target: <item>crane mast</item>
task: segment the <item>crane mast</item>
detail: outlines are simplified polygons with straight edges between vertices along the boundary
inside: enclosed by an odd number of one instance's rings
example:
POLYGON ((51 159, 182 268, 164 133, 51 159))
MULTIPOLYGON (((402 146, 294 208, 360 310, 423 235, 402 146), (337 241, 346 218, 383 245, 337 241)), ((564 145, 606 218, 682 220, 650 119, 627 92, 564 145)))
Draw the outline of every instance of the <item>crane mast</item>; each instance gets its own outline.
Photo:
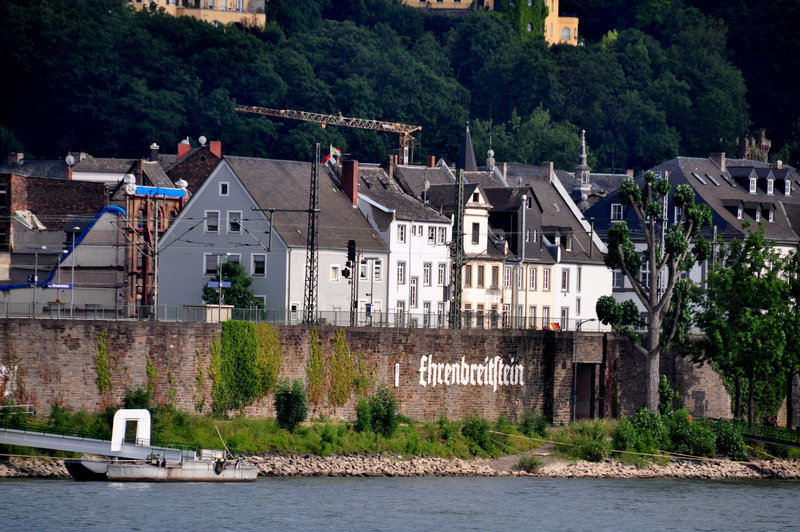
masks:
POLYGON ((404 164, 409 163, 409 147, 413 138, 412 133, 422 130, 421 126, 369 119, 346 117, 340 114, 334 115, 286 109, 275 109, 256 106, 239 105, 235 106, 236 111, 290 119, 320 123, 324 127, 328 125, 332 125, 394 133, 398 134, 400 138, 400 144, 401 156, 404 164))

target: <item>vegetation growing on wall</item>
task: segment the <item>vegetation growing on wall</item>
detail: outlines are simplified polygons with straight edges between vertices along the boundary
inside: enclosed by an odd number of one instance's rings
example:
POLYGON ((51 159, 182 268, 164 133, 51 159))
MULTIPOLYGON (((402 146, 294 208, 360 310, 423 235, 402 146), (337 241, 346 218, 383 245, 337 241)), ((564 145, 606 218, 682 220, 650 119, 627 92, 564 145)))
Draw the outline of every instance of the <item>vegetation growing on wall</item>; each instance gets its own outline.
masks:
POLYGON ((344 329, 337 329, 335 336, 335 343, 333 352, 328 359, 330 369, 329 373, 330 377, 330 385, 328 391, 328 396, 329 404, 334 407, 334 412, 337 407, 345 405, 349 399, 353 391, 355 375, 353 359, 350 352, 350 348, 346 338, 346 334, 344 329))
POLYGON ((111 388, 112 380, 112 362, 113 356, 108 353, 108 333, 105 329, 102 333, 98 333, 94 336, 95 344, 95 352, 94 359, 97 376, 95 381, 99 394, 102 395, 111 388))
POLYGON ((197 363, 197 373, 194 375, 195 391, 193 395, 193 400, 196 412, 202 412, 205 402, 204 383, 205 385, 205 373, 199 349, 196 349, 197 363))
POLYGON ((146 368, 147 384, 146 388, 148 393, 152 396, 154 389, 156 380, 158 375, 158 371, 156 367, 152 364, 151 359, 149 353, 146 357, 146 368))
POLYGON ((258 396, 260 398, 266 396, 271 392, 277 381, 280 370, 282 358, 282 350, 277 329, 268 324, 256 324, 256 334, 257 346, 256 365, 258 369, 258 383, 259 387, 258 396))
POLYGON ((353 390, 358 397, 365 397, 375 386, 376 375, 377 369, 374 364, 368 366, 366 359, 366 354, 362 352, 357 352, 353 361, 354 367, 353 390))
POLYGON ((326 369, 322 353, 322 348, 319 341, 318 331, 315 326, 311 333, 311 339, 309 349, 309 359, 306 366, 307 378, 307 387, 308 401, 313 409, 321 405, 324 396, 326 379, 326 369))

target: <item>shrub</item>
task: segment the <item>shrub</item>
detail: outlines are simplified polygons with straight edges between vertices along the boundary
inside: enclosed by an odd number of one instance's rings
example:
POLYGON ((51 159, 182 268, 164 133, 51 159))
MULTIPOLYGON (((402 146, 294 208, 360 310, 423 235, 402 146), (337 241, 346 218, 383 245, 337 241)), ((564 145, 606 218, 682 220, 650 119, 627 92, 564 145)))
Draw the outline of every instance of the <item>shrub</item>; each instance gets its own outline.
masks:
POLYGON ((278 383, 275 389, 274 396, 274 405, 276 413, 276 419, 279 426, 292 432, 297 425, 305 420, 308 412, 308 405, 305 390, 302 383, 299 379, 295 379, 291 387, 287 378, 278 383))
POLYGON ((515 470, 524 471, 528 473, 532 473, 537 471, 541 467, 542 463, 538 457, 531 455, 527 455, 519 458, 519 459, 513 468, 515 470))
POLYGON ((528 408, 525 408, 521 417, 519 428, 521 433, 529 437, 537 436, 541 437, 545 437, 547 432, 547 420, 545 414, 534 414, 532 410, 528 408))
POLYGON ((714 455, 716 451, 714 435, 709 428, 698 424, 693 424, 688 421, 688 414, 685 408, 672 413, 670 416, 665 416, 668 420, 668 429, 670 444, 670 451, 673 452, 695 456, 710 457, 714 455))
POLYGON ((662 416, 643 407, 631 417, 630 420, 633 426, 637 431, 641 440, 641 447, 638 452, 652 452, 667 446, 667 430, 662 416))
POLYGON ((461 432, 468 441, 470 452, 475 455, 483 454, 487 453, 491 454, 495 449, 494 443, 490 437, 489 428, 489 423, 485 420, 476 416, 470 416, 464 419, 461 432))
POLYGON ((556 445, 558 451, 569 457, 579 459, 596 462, 609 456, 611 449, 611 443, 608 438, 609 433, 608 428, 601 420, 583 421, 572 425, 557 435, 556 440, 560 443, 556 445))
POLYGON ((385 384, 381 384, 378 388, 375 395, 371 398, 369 404, 370 408, 371 424, 374 431, 386 437, 390 437, 396 429, 399 423, 399 417, 396 400, 393 394, 385 384))
POLYGON ((147 409, 150 407, 151 393, 148 389, 140 387, 126 390, 123 400, 123 404, 124 408, 133 409, 147 409))
POLYGON ((659 385, 659 401, 658 405, 659 413, 663 415, 668 414, 672 412, 672 407, 675 394, 674 390, 671 387, 669 381, 665 375, 662 375, 659 385))
POLYGON ((742 461, 746 459, 746 449, 741 428, 733 424, 720 421, 715 424, 714 429, 716 436, 716 448, 717 452, 733 460, 742 461))
POLYGON ((364 398, 360 398, 356 407, 356 420, 354 428, 358 432, 364 432, 372 429, 372 423, 371 408, 369 402, 364 398))

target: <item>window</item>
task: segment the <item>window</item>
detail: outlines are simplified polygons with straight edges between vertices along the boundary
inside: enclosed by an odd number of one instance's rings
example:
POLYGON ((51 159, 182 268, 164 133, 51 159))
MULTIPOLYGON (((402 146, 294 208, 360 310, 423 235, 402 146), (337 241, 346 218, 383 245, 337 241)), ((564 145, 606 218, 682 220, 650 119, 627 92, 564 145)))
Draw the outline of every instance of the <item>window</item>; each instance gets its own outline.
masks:
POLYGON ((563 28, 562 29, 561 36, 561 40, 565 41, 569 41, 570 40, 571 32, 569 27, 565 27, 563 28))
POLYGON ((204 276, 208 277, 212 277, 216 275, 217 271, 218 261, 221 257, 215 255, 209 254, 204 254, 204 276))
POLYGON ((492 266, 491 275, 492 273, 492 281, 491 288, 495 289, 499 288, 499 266, 492 266))
POLYGON ((515 324, 516 327, 520 328, 524 325, 523 305, 517 305, 516 309, 515 324))
POLYGON ((562 271, 561 288, 561 292, 565 292, 569 291, 569 275, 570 273, 568 269, 563 269, 562 271))
POLYGON ((791 181, 788 179, 785 180, 784 191, 784 195, 789 196, 791 193, 791 181))
POLYGON ((440 327, 444 325, 444 316, 445 306, 444 302, 438 302, 437 305, 437 314, 438 324, 440 327))
POLYGON ((397 262, 397 283, 402 285, 406 283, 406 262, 397 262))
POLYGON ((219 233, 219 211, 205 211, 205 233, 219 233))
POLYGON ((755 212, 755 220, 756 222, 760 222, 761 218, 761 212, 759 208, 757 208, 755 212))
POLYGON ((521 290, 522 289, 524 288, 524 267, 522 267, 517 269, 516 274, 517 272, 516 278, 517 276, 517 289, 521 290))
POLYGON ((227 258, 226 256, 226 261, 229 261, 233 263, 240 264, 241 262, 241 254, 228 253, 227 258))
POLYGON ((439 227, 437 230, 437 243, 440 244, 444 244, 446 241, 446 228, 444 227, 439 227))
POLYGON ((423 286, 431 286, 432 280, 432 265, 429 261, 423 264, 423 286))
POLYGON ((582 267, 578 265, 577 270, 576 286, 576 290, 579 294, 581 292, 582 280, 582 267))
POLYGON ((474 192, 472 195, 472 201, 478 203, 480 202, 480 195, 478 192, 474 192))
POLYGON ((529 273, 529 289, 532 290, 536 290, 537 288, 537 268, 533 267, 531 267, 529 273))
POLYGON ((262 308, 266 309, 266 296, 264 295, 255 295, 252 297, 256 300, 260 301, 262 305, 262 308))
POLYGON ((432 226, 431 225, 428 229, 428 244, 432 244, 431 245, 435 244, 436 232, 436 228, 432 226))
POLYGON ((512 288, 512 270, 511 266, 506 266, 504 269, 504 275, 503 284, 504 288, 508 289, 512 288))
POLYGON ((498 306, 496 305, 492 305, 491 307, 490 320, 490 324, 491 328, 497 328, 498 326, 498 306))
POLYGON ((359 278, 363 280, 367 280, 367 266, 368 266, 366 261, 362 261, 359 268, 359 278))
POLYGON ((8 185, 4 184, 0 184, 0 208, 7 206, 8 189, 8 185))
POLYGON ((472 223, 472 244, 479 244, 479 235, 480 227, 479 223, 472 223))
POLYGON ((642 263, 640 270, 640 281, 645 287, 649 287, 650 283, 650 279, 649 274, 650 276, 649 261, 645 259, 642 263))
POLYGON ((768 212, 768 219, 769 223, 774 223, 774 210, 770 209, 768 212))
POLYGON ((742 219, 743 217, 743 211, 742 207, 738 207, 737 212, 737 219, 742 219))
POLYGON ((266 254, 251 254, 251 276, 256 277, 266 277, 266 254))
POLYGON ((614 288, 620 288, 618 289, 624 288, 624 275, 621 269, 617 269, 613 271, 612 286, 614 288))
POLYGON ((682 208, 679 206, 675 206, 674 211, 674 222, 676 223, 680 220, 682 213, 682 208))
POLYGON ((481 265, 477 267, 477 287, 479 288, 483 288, 485 283, 485 266, 481 265))
POLYGON ((219 185, 219 196, 228 196, 229 192, 228 193, 229 188, 229 184, 226 182, 220 182, 219 185))
POLYGON ((580 298, 576 298, 576 315, 579 316, 580 316, 581 312, 581 300, 580 298))
POLYGON ((476 311, 476 319, 477 325, 481 328, 485 327, 484 320, 484 304, 477 304, 476 311))
POLYGON ((412 224, 411 227, 411 236, 416 236, 416 225, 412 224))
POLYGON ((538 325, 536 323, 537 311, 537 307, 533 305, 532 304, 529 308, 529 326, 534 328, 538 325))
POLYGON ((560 327, 563 331, 568 329, 569 311, 568 307, 561 307, 560 314, 561 312, 560 319, 560 327))
POLYGON ((228 234, 241 234, 241 227, 242 211, 227 211, 228 225, 228 234))
POLYGON ((472 266, 468 264, 464 267, 463 273, 464 275, 464 286, 467 287, 471 287, 472 285, 472 266))
POLYGON ((444 286, 445 285, 446 277, 446 263, 439 263, 438 266, 437 284, 440 286, 444 286))
POLYGON ((464 323, 466 327, 467 328, 471 327, 472 323, 472 308, 471 304, 465 304, 464 307, 464 323))
POLYGON ((418 281, 418 277, 412 276, 410 280, 410 306, 415 309, 418 305, 417 296, 418 281))
POLYGON ((773 194, 774 192, 774 180, 772 179, 768 179, 767 182, 767 194, 773 194))
POLYGON ((405 314, 406 302, 403 300, 398 300, 396 306, 396 319, 397 325, 402 326, 404 325, 405 318, 405 314))
POLYGON ((544 268, 543 271, 543 275, 542 290, 545 291, 550 291, 551 268, 544 268))
POLYGON ((373 280, 378 282, 382 281, 382 262, 380 261, 372 261, 374 262, 373 267, 373 280))
POLYGON ((502 309, 503 314, 502 318, 502 322, 504 327, 510 327, 511 323, 511 305, 507 303, 504 303, 502 309))
POLYGON ((397 239, 399 243, 405 243, 406 241, 406 225, 402 224, 403 225, 398 225, 397 230, 398 231, 397 235, 397 239))
POLYGON ((543 328, 549 328, 550 324, 550 307, 548 306, 543 306, 542 309, 542 324, 543 328))
POLYGON ((757 190, 757 179, 755 178, 750 178, 749 189, 749 193, 751 194, 755 194, 757 190))
POLYGON ((572 251, 573 241, 573 240, 572 236, 567 236, 566 239, 565 246, 565 250, 568 251, 572 251))
POLYGON ((423 301, 423 327, 430 327, 431 302, 430 301, 423 301))
POLYGON ((530 241, 530 230, 526 229, 525 234, 525 241, 528 242, 530 241))
POLYGON ((533 230, 532 237, 532 241, 535 242, 537 241, 537 230, 533 230))
POLYGON ((331 266, 330 275, 330 281, 334 283, 338 283, 340 280, 340 267, 337 265, 333 265, 331 266))
POLYGON ((611 220, 623 220, 623 205, 619 203, 615 203, 611 205, 611 220))

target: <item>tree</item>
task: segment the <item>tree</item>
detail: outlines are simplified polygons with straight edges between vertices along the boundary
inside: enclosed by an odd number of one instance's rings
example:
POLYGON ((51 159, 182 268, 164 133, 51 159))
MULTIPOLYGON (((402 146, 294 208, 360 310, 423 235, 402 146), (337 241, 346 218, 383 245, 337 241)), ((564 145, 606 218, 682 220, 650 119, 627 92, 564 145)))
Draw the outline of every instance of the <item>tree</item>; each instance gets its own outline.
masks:
POLYGON ((635 340, 636 349, 646 358, 646 408, 657 412, 658 401, 660 353, 669 345, 681 326, 685 326, 684 308, 690 287, 690 280, 680 280, 681 273, 690 271, 695 262, 704 260, 709 254, 711 245, 699 235, 702 229, 711 225, 712 216, 710 208, 704 204, 696 204, 694 190, 687 184, 678 185, 672 195, 675 205, 680 208, 680 218, 666 228, 668 221, 663 218, 664 203, 672 191, 667 177, 659 178, 653 171, 644 173, 641 187, 631 179, 624 180, 617 193, 620 202, 632 210, 638 223, 636 229, 642 233, 644 250, 640 251, 631 239, 631 230, 626 221, 615 223, 608 232, 608 252, 604 257, 605 265, 613 270, 621 270, 632 286, 637 297, 647 314, 647 329, 644 346, 631 327, 640 319, 634 302, 630 300, 620 304, 612 296, 603 296, 597 301, 596 312, 601 321, 635 340), (647 263, 650 275, 640 277, 642 266, 647 263))
POLYGON ((766 241, 762 229, 750 233, 743 241, 735 240, 721 249, 721 262, 713 266, 708 278, 702 310, 698 315, 698 324, 706 336, 701 342, 704 352, 697 358, 709 362, 722 376, 729 388, 733 388, 735 416, 741 418, 741 379, 747 382, 748 421, 751 425, 756 417, 771 417, 775 415, 783 399, 785 370, 784 355, 787 344, 787 313, 794 314, 787 299, 789 286, 784 279, 782 262, 773 242, 766 241))
MULTIPOLYGON (((203 288, 202 298, 206 303, 213 304, 219 304, 219 290, 223 291, 222 292, 224 304, 232 305, 236 308, 257 308, 261 309, 265 306, 262 301, 255 298, 253 292, 250 288, 252 284, 252 279, 247 274, 243 265, 229 260, 221 265, 221 270, 223 282, 230 282, 231 286, 227 288, 220 288, 220 289, 209 287, 207 283, 203 288)), ((219 276, 215 275, 211 280, 219 283, 219 276)))

